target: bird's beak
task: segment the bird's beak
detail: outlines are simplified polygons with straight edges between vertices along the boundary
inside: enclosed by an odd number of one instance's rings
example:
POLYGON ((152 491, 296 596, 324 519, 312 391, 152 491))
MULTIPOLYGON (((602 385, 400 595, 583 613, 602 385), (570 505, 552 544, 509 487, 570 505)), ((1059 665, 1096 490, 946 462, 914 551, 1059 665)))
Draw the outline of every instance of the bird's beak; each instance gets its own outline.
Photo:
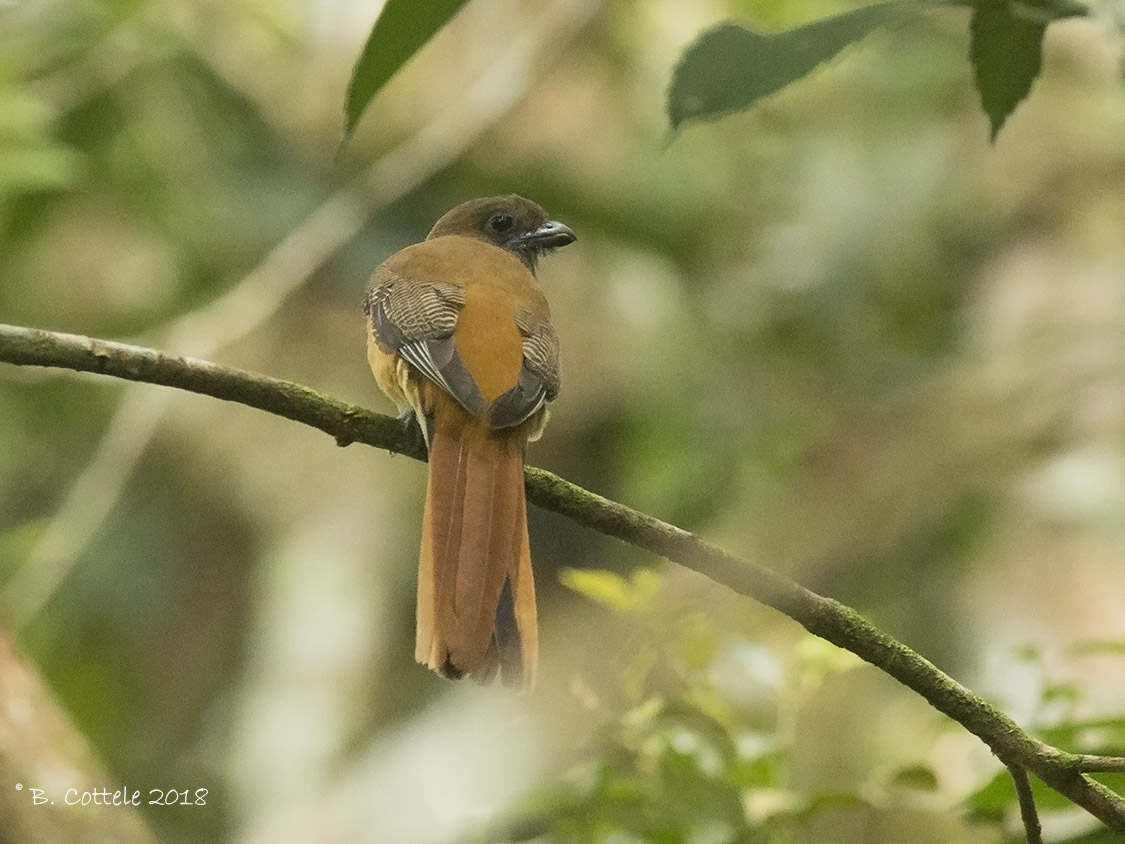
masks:
POLYGON ((524 245, 530 246, 539 251, 559 248, 574 242, 576 238, 575 232, 566 225, 556 220, 547 220, 538 228, 522 238, 524 245))

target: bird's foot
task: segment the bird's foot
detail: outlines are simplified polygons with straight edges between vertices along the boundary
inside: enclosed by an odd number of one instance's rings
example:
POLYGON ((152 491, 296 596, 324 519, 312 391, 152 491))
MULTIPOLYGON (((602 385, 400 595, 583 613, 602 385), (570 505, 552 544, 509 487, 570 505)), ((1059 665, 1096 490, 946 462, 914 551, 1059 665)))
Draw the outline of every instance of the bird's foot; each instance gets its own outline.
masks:
POLYGON ((420 419, 414 410, 408 408, 397 417, 404 433, 415 451, 428 452, 428 442, 420 419))

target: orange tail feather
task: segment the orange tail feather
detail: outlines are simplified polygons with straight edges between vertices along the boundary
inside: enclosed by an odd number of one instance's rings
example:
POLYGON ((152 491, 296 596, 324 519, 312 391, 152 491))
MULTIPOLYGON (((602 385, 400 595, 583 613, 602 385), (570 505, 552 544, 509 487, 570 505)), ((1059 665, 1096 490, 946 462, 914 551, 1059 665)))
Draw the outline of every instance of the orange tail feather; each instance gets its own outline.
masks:
POLYGON ((528 686, 533 679, 537 660, 536 608, 526 520, 526 503, 523 484, 523 437, 515 431, 493 432, 468 414, 454 413, 447 420, 438 419, 431 436, 429 477, 424 518, 419 572, 416 658, 444 676, 455 678, 471 675, 485 683, 499 674, 506 684, 528 686))

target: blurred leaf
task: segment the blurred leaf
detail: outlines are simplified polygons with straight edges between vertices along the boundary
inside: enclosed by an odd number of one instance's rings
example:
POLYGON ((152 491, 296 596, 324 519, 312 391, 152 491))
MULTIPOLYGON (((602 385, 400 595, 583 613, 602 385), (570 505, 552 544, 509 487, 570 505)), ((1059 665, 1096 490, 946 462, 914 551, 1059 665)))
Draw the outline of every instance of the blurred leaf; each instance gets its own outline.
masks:
POLYGON ((1081 689, 1073 682, 1055 682, 1046 684, 1041 693, 1041 701, 1044 703, 1074 703, 1081 697, 1081 689))
POLYGON ((737 759, 729 766, 727 774, 729 780, 735 785, 743 789, 758 789, 777 788, 782 782, 789 756, 788 751, 782 750, 775 750, 754 757, 737 759))
POLYGON ((1042 662, 1044 655, 1042 646, 1034 642, 1029 642, 1018 646, 1013 649, 1012 654, 1013 658, 1019 661, 1031 663, 1038 663, 1042 662))
MULTIPOLYGON (((739 755, 738 750, 726 725, 690 701, 670 702, 662 715, 662 723, 675 726, 676 735, 681 735, 685 730, 691 733, 696 740, 692 742, 698 749, 706 747, 707 751, 700 756, 709 754, 713 759, 717 756, 723 769, 738 759, 739 755)), ((683 745, 675 745, 683 752, 688 752, 683 745)), ((710 772, 718 774, 720 768, 716 767, 710 772)))
POLYGON ((1010 806, 1016 805, 1017 797, 1009 773, 1005 770, 995 775, 986 785, 970 796, 966 803, 975 818, 997 821, 1003 820, 1010 806))
POLYGON ((602 570, 565 568, 560 571, 559 578, 563 585, 593 600, 622 612, 636 612, 649 608, 660 587, 660 576, 648 569, 636 569, 628 580, 613 572, 602 570))
POLYGON ((1002 770, 993 776, 989 782, 972 794, 966 802, 979 816, 995 819, 1002 819, 1009 806, 1014 804, 1017 799, 1014 786, 1007 770, 1002 770))
POLYGON ((1026 97, 1041 69, 1042 45, 1046 24, 1016 16, 1007 0, 985 0, 975 5, 970 24, 970 58, 982 107, 991 122, 991 137, 994 141, 1002 125, 1021 100, 1026 97))
POLYGON ((622 726, 632 730, 641 730, 646 729, 653 724, 664 709, 664 702, 658 695, 649 698, 642 703, 625 711, 621 718, 622 726))
POLYGON ((1055 746, 1068 751, 1105 755, 1119 755, 1125 751, 1125 717, 1106 718, 1071 721, 1063 721, 1048 728, 1037 730, 1037 734, 1045 741, 1055 746))
POLYGON ((622 458, 620 483, 626 491, 622 494, 642 510, 660 513, 662 517, 690 529, 712 516, 727 500, 736 477, 731 470, 735 467, 730 440, 723 436, 708 436, 708 430, 700 426, 700 417, 663 403, 647 402, 620 419, 615 427, 616 447, 622 458))
POLYGON ((467 842, 530 841, 546 836, 558 823, 559 819, 574 816, 584 811, 584 795, 573 787, 555 786, 524 794, 516 798, 513 804, 488 823, 477 834, 461 839, 467 842))
POLYGON ((4 584, 15 572, 30 553, 35 543, 39 541, 48 521, 44 517, 29 520, 0 532, 0 584, 4 584))
POLYGON ((807 691, 818 689, 829 676, 849 671, 867 665, 862 659, 854 654, 815 636, 809 635, 799 640, 794 650, 800 670, 801 687, 807 691))
POLYGON ((370 35, 353 69, 346 96, 346 117, 345 136, 350 135, 370 101, 394 74, 464 5, 467 0, 388 0, 373 27, 370 35))
POLYGON ((830 791, 819 794, 808 800, 803 811, 807 814, 812 814, 826 809, 869 806, 869 804, 862 796, 854 792, 846 791, 830 791))
POLYGON ((737 789, 704 773, 699 767, 696 757, 686 753, 675 752, 665 755, 661 769, 663 790, 667 800, 663 808, 670 821, 686 832, 697 826, 705 819, 711 824, 717 824, 730 831, 730 835, 724 836, 717 829, 715 841, 730 841, 734 831, 746 823, 740 794, 737 789))
POLYGON ((0 91, 0 195, 43 189, 55 189, 65 187, 76 180, 80 171, 81 158, 76 150, 56 143, 50 135, 51 114, 49 108, 39 100, 21 91, 0 91))
POLYGON ((937 776, 930 767, 923 765, 915 765, 899 769, 889 779, 888 784, 891 788, 916 791, 935 792, 938 788, 937 776))
MULTIPOLYGON (((989 782, 966 800, 966 805, 971 808, 978 817, 999 820, 1005 816, 1011 807, 1017 805, 1017 798, 1011 776, 1007 769, 1002 769, 989 782)), ((1044 784, 1034 776, 1030 778, 1035 803, 1041 812, 1065 809, 1073 805, 1068 799, 1044 784)))
MULTIPOLYGON (((1018 803, 1011 777, 1006 769, 997 773, 989 783, 968 798, 966 804, 977 818, 997 821, 1002 820, 1010 813, 1014 811, 1018 803)), ((1034 801, 1041 815, 1051 812, 1068 812, 1073 810, 1074 806, 1067 798, 1047 786, 1034 776, 1030 780, 1034 801)), ((1125 784, 1125 774, 1115 774, 1105 775, 1099 774, 1091 777, 1119 794, 1125 784)))
POLYGON ((1103 656, 1125 657, 1125 641, 1119 640, 1090 640, 1074 644, 1068 649, 1071 657, 1103 656))
POLYGON ((674 130, 686 121, 717 117, 728 112, 747 108, 760 99, 801 78, 848 46, 901 14, 910 7, 903 3, 892 2, 869 6, 779 33, 760 33, 738 23, 724 23, 704 33, 686 50, 674 72, 669 92, 668 117, 674 130))
MULTIPOLYGON (((793 821, 808 816, 810 812, 810 800, 806 795, 792 789, 780 787, 755 788, 744 796, 745 811, 750 823, 776 829, 784 829, 791 826, 793 821)), ((770 838, 772 842, 778 839, 770 838)))
POLYGON ((60 146, 24 147, 0 146, 0 195, 36 190, 63 188, 73 183, 79 175, 79 157, 72 151, 60 146))
POLYGON ((719 645, 715 629, 710 620, 700 614, 692 614, 683 619, 680 641, 680 654, 686 665, 693 669, 704 669, 712 663, 718 652, 719 645))
POLYGON ((995 519, 995 508, 987 496, 978 491, 970 490, 962 494, 952 503, 948 512, 934 525, 930 539, 933 549, 949 560, 967 560, 977 553, 988 536, 995 519))

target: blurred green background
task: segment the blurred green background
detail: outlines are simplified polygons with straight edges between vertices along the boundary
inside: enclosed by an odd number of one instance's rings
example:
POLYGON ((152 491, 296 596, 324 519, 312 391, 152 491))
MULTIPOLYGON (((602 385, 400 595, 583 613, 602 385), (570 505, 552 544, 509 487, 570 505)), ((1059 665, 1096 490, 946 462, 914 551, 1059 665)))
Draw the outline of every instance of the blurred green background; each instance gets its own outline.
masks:
MULTIPOLYGON (((821 0, 475 0, 380 94, 341 150, 344 86, 379 5, 351 0, 45 0, 0 5, 0 321, 137 342, 297 381, 343 399, 393 413, 366 369, 360 300, 369 271, 392 251, 422 238, 439 214, 469 197, 515 191, 538 201, 580 237, 540 269, 563 346, 563 391, 529 461, 768 565, 851 605, 1025 722, 1046 728, 1101 719, 1125 736, 1121 653, 1081 643, 1125 640, 1125 112, 1118 41, 1091 20, 1052 25, 1040 81, 991 146, 967 64, 967 11, 934 12, 878 33, 818 73, 745 113, 668 136, 664 92, 679 53, 703 28, 730 15, 784 28, 851 7, 821 0)), ((1017 830, 1010 812, 963 808, 999 769, 984 747, 881 675, 812 640, 781 616, 534 507, 529 517, 543 628, 540 685, 531 696, 443 681, 413 663, 413 606, 425 467, 236 405, 156 387, 1 365, 0 386, 0 616, 119 781, 137 788, 209 788, 207 807, 146 808, 148 822, 164 842, 443 842, 518 838, 489 830, 516 812, 542 840, 692 842, 1002 841, 1017 830)))

